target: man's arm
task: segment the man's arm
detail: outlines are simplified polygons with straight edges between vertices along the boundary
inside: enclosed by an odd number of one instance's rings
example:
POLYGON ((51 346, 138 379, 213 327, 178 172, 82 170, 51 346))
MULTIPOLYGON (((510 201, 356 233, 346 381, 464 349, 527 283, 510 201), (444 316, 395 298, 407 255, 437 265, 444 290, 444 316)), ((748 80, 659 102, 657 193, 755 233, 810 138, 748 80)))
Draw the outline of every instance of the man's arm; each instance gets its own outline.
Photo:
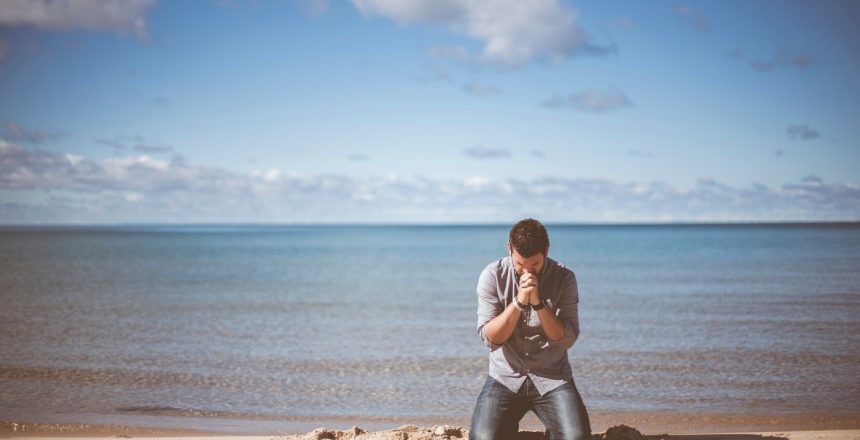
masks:
POLYGON ((537 311, 544 332, 551 343, 558 342, 564 335, 565 331, 564 324, 547 306, 537 311))
POLYGON ((485 328, 485 334, 488 340, 494 345, 501 346, 511 337, 521 316, 521 312, 512 302, 502 313, 488 322, 485 328))
POLYGON ((538 311, 539 317, 545 333, 552 344, 561 344, 566 349, 570 348, 578 338, 580 331, 578 316, 578 289, 575 277, 572 272, 569 278, 565 284, 559 297, 559 304, 556 312, 553 312, 548 306, 538 311))
POLYGON ((477 331, 483 342, 492 350, 496 350, 508 340, 513 333, 521 313, 513 304, 509 304, 504 310, 498 297, 498 285, 497 276, 491 265, 481 273, 477 288, 478 304, 477 319, 477 331))

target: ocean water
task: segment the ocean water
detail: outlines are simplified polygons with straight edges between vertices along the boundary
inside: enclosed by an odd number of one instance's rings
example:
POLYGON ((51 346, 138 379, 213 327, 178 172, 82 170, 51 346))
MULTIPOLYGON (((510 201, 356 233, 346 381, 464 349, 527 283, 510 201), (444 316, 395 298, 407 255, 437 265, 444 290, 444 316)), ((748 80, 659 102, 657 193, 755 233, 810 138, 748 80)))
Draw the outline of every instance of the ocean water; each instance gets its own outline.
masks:
MULTIPOLYGON (((508 226, 239 226, 5 227, 0 230, 0 417, 47 421, 111 422, 124 415, 180 417, 187 428, 199 427, 201 418, 284 420, 318 417, 407 419, 411 417, 468 418, 487 371, 487 351, 475 333, 477 276, 486 264, 505 255, 508 226)), ((855 415, 860 413, 860 224, 550 226, 550 256, 575 270, 579 285, 582 335, 569 354, 579 389, 590 412, 649 412, 795 414, 810 412, 855 415)))

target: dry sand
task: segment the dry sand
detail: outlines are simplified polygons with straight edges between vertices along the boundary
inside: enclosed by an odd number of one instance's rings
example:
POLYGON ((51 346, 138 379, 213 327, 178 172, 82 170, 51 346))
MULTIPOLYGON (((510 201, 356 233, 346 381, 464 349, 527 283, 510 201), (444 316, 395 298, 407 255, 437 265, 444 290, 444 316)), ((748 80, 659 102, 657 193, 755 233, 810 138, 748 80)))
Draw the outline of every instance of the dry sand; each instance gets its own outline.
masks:
MULTIPOLYGON (((175 431, 139 430, 115 426, 89 427, 85 430, 82 425, 55 425, 47 432, 47 425, 26 425, 9 422, 3 422, 0 426, 0 438, 26 438, 30 440, 49 440, 124 438, 144 438, 148 439, 161 438, 173 440, 371 440, 447 440, 468 438, 468 431, 460 427, 446 425, 429 427, 420 427, 408 425, 389 430, 369 432, 357 427, 344 430, 338 430, 319 428, 301 435, 251 436, 229 436, 175 431)), ((801 431, 747 432, 675 435, 665 434, 643 434, 633 428, 620 424, 600 434, 594 434, 592 440, 860 440, 860 430, 823 430, 801 431)), ((514 440, 544 440, 548 438, 543 431, 522 430, 514 440)))
MULTIPOLYGON (((636 429, 623 425, 610 428, 602 433, 593 435, 591 440, 860 440, 860 430, 800 431, 791 432, 739 433, 680 435, 661 434, 657 435, 644 435, 636 429)), ((277 437, 272 440, 322 440, 326 439, 343 440, 442 440, 468 438, 468 431, 459 427, 448 426, 422 427, 408 425, 393 430, 368 432, 356 427, 346 430, 329 430, 320 428, 304 435, 284 436, 277 437)), ((544 440, 549 438, 544 431, 521 431, 515 440, 544 440)))

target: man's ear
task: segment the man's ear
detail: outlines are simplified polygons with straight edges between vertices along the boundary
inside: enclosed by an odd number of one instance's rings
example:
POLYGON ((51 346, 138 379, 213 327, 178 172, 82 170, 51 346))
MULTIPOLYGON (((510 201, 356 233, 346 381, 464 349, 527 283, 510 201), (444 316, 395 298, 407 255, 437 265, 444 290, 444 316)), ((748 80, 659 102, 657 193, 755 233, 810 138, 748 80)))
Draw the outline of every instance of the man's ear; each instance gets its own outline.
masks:
POLYGON ((507 247, 509 254, 513 255, 512 254, 512 246, 509 240, 507 243, 507 247))

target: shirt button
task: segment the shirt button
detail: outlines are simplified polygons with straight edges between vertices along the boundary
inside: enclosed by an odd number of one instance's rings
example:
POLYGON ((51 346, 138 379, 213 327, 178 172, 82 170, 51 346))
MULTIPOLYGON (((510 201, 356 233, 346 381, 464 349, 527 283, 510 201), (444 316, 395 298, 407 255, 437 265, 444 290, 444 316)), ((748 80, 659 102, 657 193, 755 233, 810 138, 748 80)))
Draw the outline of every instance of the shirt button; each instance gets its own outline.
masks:
POLYGON ((530 355, 527 351, 525 354, 526 358, 527 357, 530 355))

